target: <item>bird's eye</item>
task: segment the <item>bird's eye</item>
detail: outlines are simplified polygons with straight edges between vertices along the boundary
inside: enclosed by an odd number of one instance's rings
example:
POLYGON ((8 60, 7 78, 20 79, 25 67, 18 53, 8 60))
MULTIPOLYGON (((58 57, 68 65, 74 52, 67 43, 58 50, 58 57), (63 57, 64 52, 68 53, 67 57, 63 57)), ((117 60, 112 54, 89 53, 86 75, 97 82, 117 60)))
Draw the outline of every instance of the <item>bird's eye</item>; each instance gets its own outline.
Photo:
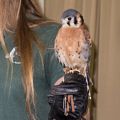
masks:
POLYGON ((71 20, 71 17, 68 17, 68 20, 71 20))

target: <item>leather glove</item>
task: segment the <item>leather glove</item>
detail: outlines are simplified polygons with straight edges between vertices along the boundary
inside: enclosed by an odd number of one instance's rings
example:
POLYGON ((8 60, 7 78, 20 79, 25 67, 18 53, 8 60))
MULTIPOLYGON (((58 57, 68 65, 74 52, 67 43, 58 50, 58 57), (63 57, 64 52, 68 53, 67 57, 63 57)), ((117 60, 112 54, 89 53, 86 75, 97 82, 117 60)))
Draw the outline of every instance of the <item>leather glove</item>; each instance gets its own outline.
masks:
POLYGON ((84 119, 83 116, 86 111, 88 103, 88 93, 86 79, 81 75, 77 72, 73 72, 75 73, 71 73, 65 74, 64 78, 64 82, 59 85, 55 86, 53 86, 51 90, 49 95, 48 96, 48 102, 51 108, 50 109, 48 120, 79 120, 84 119))

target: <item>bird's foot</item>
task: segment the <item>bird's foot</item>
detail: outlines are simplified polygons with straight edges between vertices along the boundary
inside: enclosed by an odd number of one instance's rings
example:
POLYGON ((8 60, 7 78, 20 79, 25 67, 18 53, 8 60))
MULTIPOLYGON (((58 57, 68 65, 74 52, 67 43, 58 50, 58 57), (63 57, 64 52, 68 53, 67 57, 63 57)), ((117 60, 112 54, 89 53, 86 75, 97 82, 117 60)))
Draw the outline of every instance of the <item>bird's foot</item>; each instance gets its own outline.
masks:
POLYGON ((64 67, 64 72, 65 74, 77 72, 80 73, 79 69, 75 68, 71 68, 67 67, 65 69, 64 67))
POLYGON ((75 69, 71 69, 69 72, 69 73, 73 73, 76 72, 80 73, 80 70, 76 68, 75 69))
POLYGON ((84 76, 84 75, 83 71, 79 69, 74 67, 75 68, 68 68, 64 69, 65 74, 78 72, 79 74, 84 76))
POLYGON ((65 74, 70 73, 69 71, 72 69, 68 67, 66 67, 63 69, 65 74))

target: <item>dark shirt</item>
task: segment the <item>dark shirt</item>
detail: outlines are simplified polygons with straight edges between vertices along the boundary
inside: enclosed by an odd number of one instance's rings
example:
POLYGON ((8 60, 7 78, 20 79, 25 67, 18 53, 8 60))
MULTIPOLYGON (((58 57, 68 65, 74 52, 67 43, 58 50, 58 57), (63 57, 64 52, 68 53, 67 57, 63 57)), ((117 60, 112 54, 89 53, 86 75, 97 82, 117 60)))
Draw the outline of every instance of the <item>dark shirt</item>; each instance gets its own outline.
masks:
MULTIPOLYGON (((62 67, 56 58, 53 49, 49 49, 49 48, 53 48, 54 44, 55 37, 60 26, 56 24, 52 24, 43 26, 39 27, 36 27, 34 30, 41 41, 45 44, 46 48, 43 57, 42 55, 43 61, 42 63, 42 61, 39 49, 35 47, 34 48, 33 52, 34 64, 34 82, 36 94, 36 112, 38 119, 39 120, 47 120, 48 118, 49 106, 47 100, 47 96, 51 87, 56 80, 63 76, 63 71, 62 67)), ((19 64, 14 64, 16 63, 10 64, 8 63, 3 50, 1 46, 0 47, 0 120, 28 120, 28 119, 25 107, 25 97, 23 88, 22 84, 21 65, 19 64)), ((8 48, 9 52, 15 47, 13 43, 12 38, 8 33, 5 33, 5 41, 8 48)))

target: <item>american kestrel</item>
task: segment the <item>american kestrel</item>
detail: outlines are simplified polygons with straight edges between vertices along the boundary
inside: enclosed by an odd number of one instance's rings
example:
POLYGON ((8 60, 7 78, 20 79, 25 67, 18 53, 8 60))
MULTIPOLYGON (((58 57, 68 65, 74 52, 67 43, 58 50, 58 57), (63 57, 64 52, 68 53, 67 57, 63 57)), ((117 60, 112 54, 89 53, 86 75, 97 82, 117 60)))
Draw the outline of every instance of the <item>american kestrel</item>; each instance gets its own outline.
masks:
POLYGON ((64 72, 67 73, 77 71, 82 75, 86 77, 87 72, 89 68, 89 59, 90 55, 91 39, 90 34, 86 25, 84 22, 83 16, 77 11, 73 9, 69 9, 65 11, 64 11, 61 18, 62 24, 61 28, 60 28, 56 37, 54 49, 55 49, 55 53, 57 57, 64 67, 64 72))

